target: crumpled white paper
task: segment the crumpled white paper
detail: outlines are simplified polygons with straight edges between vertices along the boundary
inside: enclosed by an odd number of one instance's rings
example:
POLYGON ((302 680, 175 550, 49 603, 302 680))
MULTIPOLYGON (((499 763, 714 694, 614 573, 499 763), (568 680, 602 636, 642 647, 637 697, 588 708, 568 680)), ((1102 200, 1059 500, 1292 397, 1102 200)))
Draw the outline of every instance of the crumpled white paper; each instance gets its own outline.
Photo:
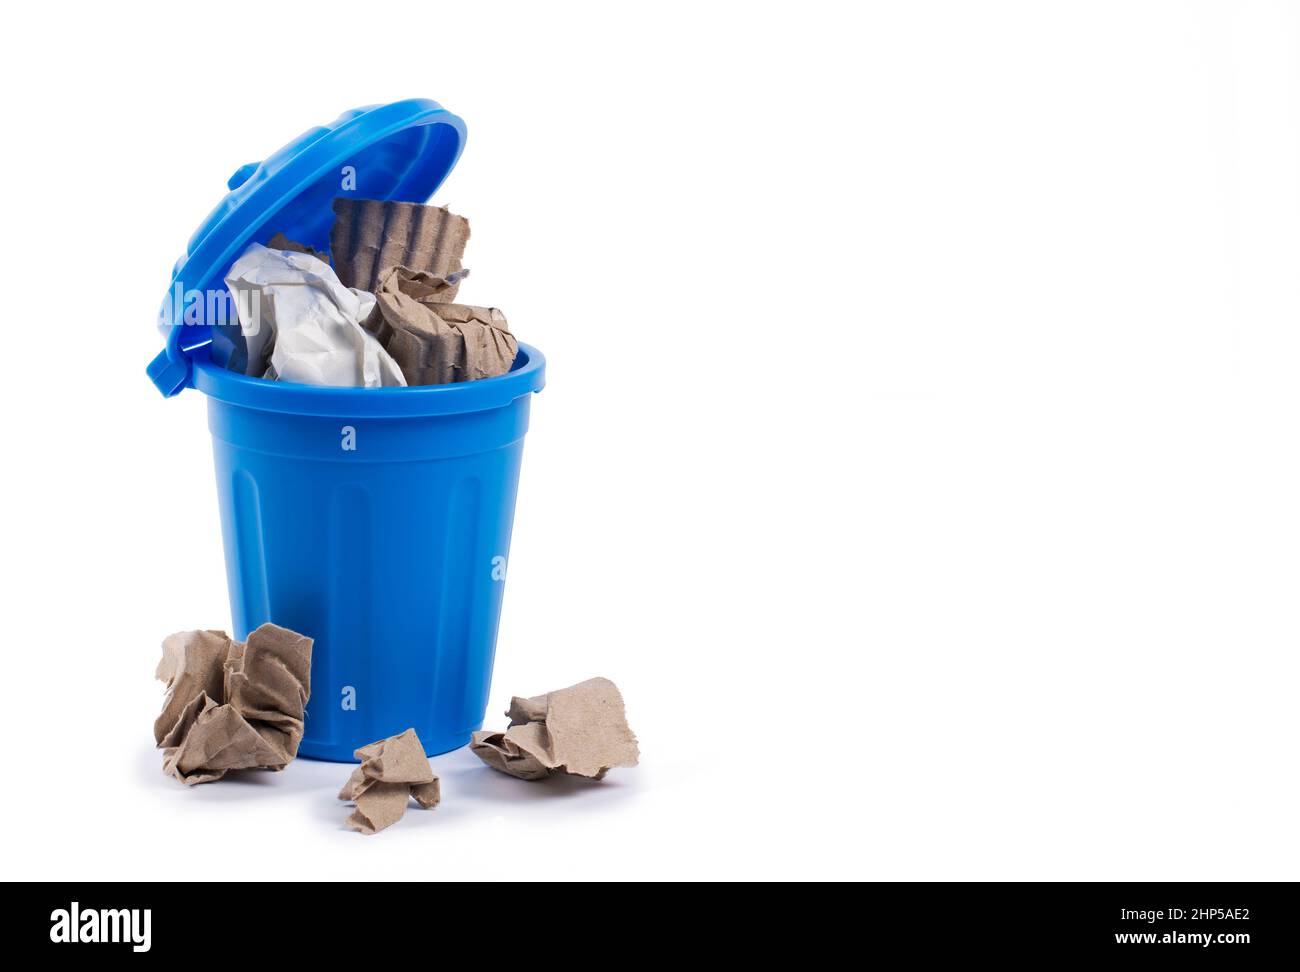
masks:
POLYGON ((407 385, 400 368, 376 338, 360 326, 376 305, 373 294, 344 287, 328 264, 308 254, 286 250, 275 250, 253 243, 235 263, 224 280, 234 296, 241 329, 248 347, 248 373, 255 376, 314 385, 379 387, 407 385))

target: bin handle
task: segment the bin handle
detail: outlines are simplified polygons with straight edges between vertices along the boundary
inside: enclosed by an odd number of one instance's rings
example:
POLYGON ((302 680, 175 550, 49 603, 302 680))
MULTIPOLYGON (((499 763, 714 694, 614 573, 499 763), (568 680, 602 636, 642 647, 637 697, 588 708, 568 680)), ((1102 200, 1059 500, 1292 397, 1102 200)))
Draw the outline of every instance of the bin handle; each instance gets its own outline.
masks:
POLYGON ((149 377, 164 397, 173 397, 191 383, 191 365, 188 357, 181 353, 179 361, 172 358, 167 347, 159 352, 148 366, 146 370, 149 377))

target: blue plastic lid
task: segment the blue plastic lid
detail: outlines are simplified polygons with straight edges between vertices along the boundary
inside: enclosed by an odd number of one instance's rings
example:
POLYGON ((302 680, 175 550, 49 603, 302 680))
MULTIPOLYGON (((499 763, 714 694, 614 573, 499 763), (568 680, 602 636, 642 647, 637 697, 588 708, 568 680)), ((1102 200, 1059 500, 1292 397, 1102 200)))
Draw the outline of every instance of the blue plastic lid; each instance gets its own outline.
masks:
POLYGON ((228 328, 238 329, 237 319, 231 321, 224 277, 233 263, 252 241, 265 244, 276 232, 319 250, 328 250, 334 199, 340 196, 425 203, 456 165, 466 138, 465 122, 430 99, 413 99, 346 111, 330 124, 306 131, 263 161, 241 166, 228 181, 229 192, 197 229, 175 267, 158 323, 166 335, 166 345, 146 370, 163 395, 172 396, 194 381, 190 357, 199 352, 224 365, 234 347, 228 328))

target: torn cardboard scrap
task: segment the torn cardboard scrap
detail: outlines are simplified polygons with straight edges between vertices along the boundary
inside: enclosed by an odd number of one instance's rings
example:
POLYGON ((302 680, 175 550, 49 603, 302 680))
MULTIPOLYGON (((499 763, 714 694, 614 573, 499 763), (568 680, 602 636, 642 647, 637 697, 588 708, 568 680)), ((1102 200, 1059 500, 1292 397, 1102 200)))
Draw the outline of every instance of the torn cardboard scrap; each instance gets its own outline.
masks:
POLYGON ((288 238, 283 232, 274 235, 266 244, 268 249, 289 251, 307 254, 325 263, 329 264, 329 257, 327 253, 315 249, 307 245, 299 243, 288 238))
POLYGON ((374 295, 344 287, 328 264, 308 253, 267 248, 254 242, 233 265, 224 280, 233 295, 246 349, 245 374, 318 386, 388 387, 406 385, 400 369, 380 344, 360 323, 371 315, 375 302, 374 295))
POLYGON ((385 272, 376 291, 377 305, 364 324, 400 367, 407 385, 430 385, 474 380, 506 373, 513 364, 519 347, 501 310, 451 303, 448 296, 455 288, 451 281, 455 274, 439 276, 398 265, 385 272))
POLYGON ((413 797, 422 808, 429 809, 436 806, 440 799, 440 781, 431 769, 423 748, 413 728, 408 728, 404 733, 369 744, 355 751, 354 755, 362 761, 340 791, 339 798, 354 803, 356 808, 346 821, 348 826, 364 834, 374 834, 398 821, 404 815, 409 799, 413 797))
POLYGON ((639 756, 637 741, 626 720, 623 700, 615 684, 605 678, 593 678, 568 688, 531 698, 514 697, 507 713, 511 723, 505 732, 476 731, 469 746, 488 766, 521 779, 536 781, 559 772, 599 780, 613 767, 636 767, 639 756))
MULTIPOLYGON (((335 268, 343 285, 374 292, 387 271, 398 265, 444 278, 462 269, 461 260, 470 234, 469 221, 442 208, 404 202, 336 198, 333 205, 336 218, 332 228, 330 246, 335 268)), ((451 282, 446 300, 454 300, 458 283, 457 278, 451 282)))
POLYGON ((309 697, 312 639, 269 623, 251 633, 246 643, 235 642, 219 630, 177 632, 165 639, 156 677, 167 684, 167 698, 154 727, 155 743, 164 750, 163 771, 189 785, 220 779, 228 770, 254 768, 280 770, 295 758, 304 730, 305 705, 309 697))

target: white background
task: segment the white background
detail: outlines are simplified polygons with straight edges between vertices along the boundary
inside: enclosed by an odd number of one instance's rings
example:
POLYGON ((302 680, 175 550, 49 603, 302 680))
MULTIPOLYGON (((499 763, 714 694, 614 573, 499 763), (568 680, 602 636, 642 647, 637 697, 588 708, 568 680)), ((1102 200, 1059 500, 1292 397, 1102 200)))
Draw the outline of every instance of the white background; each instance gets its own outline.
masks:
POLYGON ((0 859, 12 878, 427 878, 1298 879, 1300 870, 1297 691, 1300 687, 1300 12, 1272 3, 556 4, 485 7, 376 3, 29 8, 3 39, 4 477, 3 667, 0 716, 10 782, 0 812, 0 859), (188 789, 163 776, 149 731, 163 691, 151 672, 169 631, 230 624, 204 399, 193 390, 164 402, 143 375, 161 340, 152 325, 174 260, 235 169, 348 107, 412 96, 435 97, 469 123, 466 154, 436 199, 473 219, 465 300, 503 307, 516 334, 547 353, 550 384, 533 404, 489 720, 499 726, 507 700, 603 674, 622 686, 644 761, 598 785, 524 784, 490 772, 466 751, 435 759, 445 802, 371 839, 343 830, 342 765, 298 760, 285 771, 188 789))

